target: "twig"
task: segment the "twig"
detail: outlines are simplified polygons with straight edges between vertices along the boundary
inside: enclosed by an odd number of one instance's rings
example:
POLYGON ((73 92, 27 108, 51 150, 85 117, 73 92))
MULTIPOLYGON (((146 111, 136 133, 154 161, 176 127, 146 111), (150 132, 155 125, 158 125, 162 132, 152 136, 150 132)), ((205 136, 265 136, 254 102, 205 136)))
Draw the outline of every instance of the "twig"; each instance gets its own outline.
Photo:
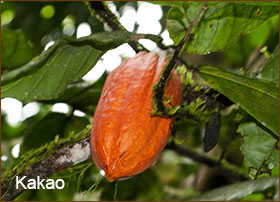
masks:
POLYGON ((248 175, 242 170, 236 166, 225 161, 226 160, 221 161, 214 159, 211 158, 203 154, 200 154, 189 149, 176 146, 173 144, 167 146, 167 149, 170 149, 181 155, 185 156, 191 159, 196 162, 198 162, 217 169, 217 171, 224 175, 233 179, 239 180, 245 180, 249 179, 248 175))
POLYGON ((193 27, 196 23, 198 19, 203 11, 203 10, 207 9, 206 5, 206 1, 204 1, 201 8, 194 19, 191 23, 185 35, 178 45, 175 49, 172 59, 171 59, 161 77, 156 89, 155 93, 156 103, 159 110, 164 113, 166 112, 165 107, 163 103, 164 87, 165 89, 166 82, 173 68, 176 64, 179 58, 178 57, 181 50, 189 37, 193 27))
MULTIPOLYGON (((103 2, 99 1, 90 1, 91 8, 95 10, 95 11, 107 24, 112 30, 123 30, 127 31, 121 24, 118 19, 103 2)), ((134 41, 132 41, 128 43, 135 51, 136 53, 142 51, 147 51, 148 53, 148 50, 140 44, 134 41)))

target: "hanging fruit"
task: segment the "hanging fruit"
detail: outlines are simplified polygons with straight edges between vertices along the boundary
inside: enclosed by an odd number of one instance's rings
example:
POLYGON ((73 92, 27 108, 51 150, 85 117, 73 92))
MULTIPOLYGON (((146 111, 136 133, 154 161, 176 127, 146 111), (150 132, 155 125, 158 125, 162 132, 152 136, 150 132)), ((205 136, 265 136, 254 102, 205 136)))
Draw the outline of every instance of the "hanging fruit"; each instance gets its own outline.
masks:
MULTIPOLYGON (((127 178, 133 176, 142 172, 153 164, 167 144, 171 131, 175 119, 156 116, 151 116, 153 96, 153 86, 159 79, 164 67, 168 62, 166 58, 155 53, 139 52, 136 56, 125 61, 117 68, 109 74, 106 81, 94 115, 91 137, 91 151, 93 159, 96 165, 105 172, 106 178, 110 181, 117 179, 127 178)), ((181 86, 179 77, 175 71, 172 71, 165 90, 165 96, 172 97, 171 105, 175 106, 181 103, 181 86)))

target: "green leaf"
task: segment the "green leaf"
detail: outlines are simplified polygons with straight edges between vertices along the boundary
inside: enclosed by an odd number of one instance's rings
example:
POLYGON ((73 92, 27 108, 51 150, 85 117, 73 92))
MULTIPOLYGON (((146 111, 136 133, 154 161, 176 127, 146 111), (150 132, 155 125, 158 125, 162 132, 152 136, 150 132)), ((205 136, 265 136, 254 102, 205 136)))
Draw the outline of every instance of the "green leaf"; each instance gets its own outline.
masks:
POLYGON ((279 86, 279 43, 275 49, 274 49, 273 53, 270 58, 266 64, 263 68, 260 74, 260 76, 261 78, 272 82, 279 86))
POLYGON ((257 170, 260 168, 265 161, 269 164, 269 167, 273 167, 279 163, 279 152, 275 147, 276 142, 277 144, 277 140, 272 137, 266 132, 259 127, 254 123, 244 123, 246 124, 241 124, 238 129, 238 132, 242 134, 241 135, 243 139, 243 143, 241 146, 241 150, 244 156, 244 164, 251 169, 251 168, 257 170))
POLYGON ((33 45, 30 41, 28 41, 23 31, 21 30, 13 30, 3 29, 1 32, 1 43, 2 41, 1 47, 2 53, 1 51, 1 56, 2 68, 12 68, 20 66, 26 63, 32 59, 35 56, 36 52, 33 45))
MULTIPOLYGON (((243 4, 232 2, 207 2, 208 9, 204 11, 192 31, 192 36, 185 48, 187 52, 203 54, 215 51, 219 51, 227 49, 243 35, 247 34, 261 25, 267 20, 274 16, 279 15, 278 6, 267 4, 243 4)), ((169 10, 167 22, 167 28, 171 37, 176 44, 178 44, 185 34, 190 23, 188 22, 193 20, 201 7, 202 2, 185 2, 185 4, 181 7, 174 6, 169 10)))
POLYGON ((85 128, 86 128, 86 126, 90 124, 88 119, 84 117, 72 116, 71 115, 71 119, 67 121, 67 123, 64 129, 64 136, 70 135, 68 134, 71 133, 77 133, 81 131, 85 128))
POLYGON ((48 142, 49 142, 54 139, 56 135, 60 135, 62 134, 67 121, 66 116, 65 114, 59 113, 50 113, 43 118, 39 121, 34 124, 29 125, 26 129, 23 135, 24 135, 24 140, 22 145, 21 146, 21 151, 19 151, 23 154, 30 150, 31 149, 37 148, 48 142))
POLYGON ((69 84, 77 81, 91 69, 105 52, 105 51, 132 40, 138 40, 142 38, 145 38, 157 41, 159 38, 155 36, 147 34, 136 34, 124 31, 118 31, 114 32, 108 32, 95 34, 90 36, 77 39, 66 37, 64 37, 56 42, 50 49, 44 52, 24 66, 20 68, 3 75, 2 81, 2 98, 7 97, 12 97, 24 102, 27 102, 41 100, 50 100, 58 98, 64 91, 69 84))
POLYGON ((93 48, 89 45, 77 46, 70 45, 63 41, 60 46, 56 49, 48 59, 35 73, 24 76, 17 80, 2 87, 2 97, 12 97, 17 99, 21 101, 27 102, 39 100, 45 100, 54 99, 61 95, 67 86, 70 83, 78 80, 93 67, 104 52, 93 48))
POLYGON ((260 192, 272 187, 275 187, 275 190, 279 189, 278 188, 277 184, 279 183, 279 178, 277 177, 270 177, 268 178, 263 178, 256 180, 251 180, 239 183, 236 183, 232 185, 229 185, 206 192, 199 196, 191 199, 189 200, 194 201, 225 201, 238 200, 248 195, 256 192, 260 192))
POLYGON ((177 6, 182 6, 186 3, 183 1, 148 1, 149 3, 156 4, 163 6, 174 6, 172 5, 177 6))
POLYGON ((255 78, 251 78, 240 75, 226 71, 216 67, 204 66, 200 68, 199 74, 209 86, 224 95, 237 104, 238 104, 253 117, 263 125, 269 129, 277 135, 278 135, 279 113, 278 114, 279 108, 278 100, 279 94, 279 88, 273 83, 262 80, 255 78))
MULTIPOLYGON (((257 5, 266 4, 278 6, 280 4, 276 1, 237 1, 233 2, 230 2, 236 4, 246 4, 244 5, 248 4, 251 5, 249 4, 257 5)), ((184 5, 187 3, 184 1, 147 1, 150 3, 156 4, 164 6, 173 6, 171 5, 180 6, 184 5)), ((208 4, 210 5, 214 5, 220 3, 217 1, 209 1, 208 4)))
POLYGON ((96 106, 99 100, 99 98, 107 76, 107 73, 104 73, 96 82, 92 84, 88 84, 85 82, 79 82, 68 86, 64 93, 58 98, 54 100, 46 101, 46 103, 50 103, 55 104, 53 103, 61 102, 66 103, 72 106, 73 108, 78 109, 88 114, 93 115, 94 111, 94 106, 96 106))

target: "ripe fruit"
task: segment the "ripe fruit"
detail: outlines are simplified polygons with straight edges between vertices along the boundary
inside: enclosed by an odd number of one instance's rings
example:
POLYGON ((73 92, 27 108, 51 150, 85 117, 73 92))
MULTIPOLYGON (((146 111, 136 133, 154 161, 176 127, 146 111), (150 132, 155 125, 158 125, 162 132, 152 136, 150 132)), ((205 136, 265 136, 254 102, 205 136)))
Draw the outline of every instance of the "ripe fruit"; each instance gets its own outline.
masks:
MULTIPOLYGON (((96 165, 105 172, 106 178, 110 181, 117 179, 126 178, 137 174, 148 168, 156 160, 168 141, 174 119, 155 116, 151 116, 153 96, 152 87, 158 80, 163 68, 168 62, 166 58, 155 53, 140 52, 134 57, 127 60, 109 74, 106 81, 97 107, 94 115, 91 139, 91 151, 93 159, 96 165)), ((172 105, 178 105, 181 101, 181 86, 179 77, 174 70, 169 78, 165 91, 165 96, 172 97, 172 105)))

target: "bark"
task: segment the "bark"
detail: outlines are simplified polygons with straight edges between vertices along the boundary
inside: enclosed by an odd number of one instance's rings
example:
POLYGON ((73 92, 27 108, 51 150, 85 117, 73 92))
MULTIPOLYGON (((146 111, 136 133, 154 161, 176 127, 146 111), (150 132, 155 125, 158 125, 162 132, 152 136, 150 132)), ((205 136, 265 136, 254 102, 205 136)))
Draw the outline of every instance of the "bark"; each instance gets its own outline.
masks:
MULTIPOLYGON (((28 179, 35 179, 39 175, 41 179, 45 179, 50 177, 56 173, 62 171, 79 163, 86 161, 91 156, 90 151, 90 138, 88 137, 77 142, 67 146, 63 147, 46 158, 41 161, 35 163, 29 167, 18 174, 19 178, 23 176, 27 176, 23 182, 25 184, 28 179)), ((214 167, 226 175, 234 178, 238 180, 243 180, 249 178, 246 174, 237 167, 233 165, 226 162, 221 162, 208 157, 208 156, 183 148, 173 145, 166 148, 171 149, 178 153, 178 154, 183 155, 191 159, 196 162, 204 164, 210 167, 214 167)), ((1 196, 3 201, 9 201, 13 200, 18 196, 26 190, 19 186, 19 189, 16 189, 16 185, 15 178, 16 173, 10 178, 4 179, 1 184, 2 190, 1 196)))
POLYGON ((18 174, 14 173, 11 177, 2 181, 1 186, 1 191, 2 189, 1 196, 3 201, 9 201, 13 200, 23 192, 25 191, 21 185, 16 190, 16 180, 15 175, 19 177, 27 176, 23 181, 24 185, 30 179, 36 179, 39 175, 41 179, 50 177, 57 172, 62 171, 68 168, 86 160, 90 157, 90 152, 89 137, 79 141, 76 143, 64 147, 55 152, 47 158, 32 165, 18 174))

